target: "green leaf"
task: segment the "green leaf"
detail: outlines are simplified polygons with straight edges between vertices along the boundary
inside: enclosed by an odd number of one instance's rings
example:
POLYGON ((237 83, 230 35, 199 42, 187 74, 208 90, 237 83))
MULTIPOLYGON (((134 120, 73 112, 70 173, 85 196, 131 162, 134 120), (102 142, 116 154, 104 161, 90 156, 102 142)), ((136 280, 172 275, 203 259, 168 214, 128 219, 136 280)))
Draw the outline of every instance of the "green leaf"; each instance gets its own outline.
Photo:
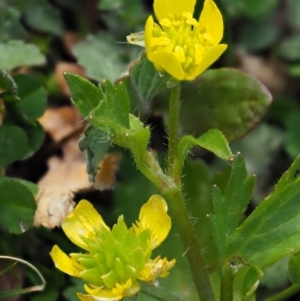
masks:
POLYGON ((246 219, 233 236, 227 250, 227 257, 231 258, 238 254, 242 259, 245 264, 255 265, 262 269, 270 265, 286 255, 300 251, 300 209, 299 205, 300 191, 299 187, 300 179, 299 175, 300 165, 300 156, 298 156, 288 171, 285 172, 275 187, 274 191, 262 201, 250 216, 246 219))
POLYGON ((26 8, 24 12, 24 19, 27 25, 33 29, 43 32, 50 33, 56 35, 62 35, 64 29, 59 12, 57 9, 50 5, 48 1, 44 0, 31 0, 29 4, 26 8))
POLYGON ((290 259, 288 265, 288 272, 290 281, 294 284, 296 284, 300 285, 300 252, 296 252, 298 253, 293 254, 290 259))
POLYGON ((104 93, 103 91, 104 98, 96 108, 92 110, 89 116, 91 124, 101 124, 106 127, 113 128, 124 128, 129 129, 129 102, 126 87, 122 81, 115 85, 113 85, 108 79, 103 82, 104 93))
POLYGON ((38 118, 42 116, 46 108, 47 100, 47 95, 45 89, 39 85, 40 84, 28 76, 23 74, 17 74, 13 78, 18 87, 18 94, 21 100, 18 106, 21 112, 29 119, 33 120, 38 118))
POLYGON ((209 70, 193 82, 184 83, 182 89, 182 97, 183 101, 181 109, 181 123, 183 128, 186 132, 193 133, 196 131, 198 135, 203 133, 210 129, 218 129, 223 133, 228 141, 237 140, 252 130, 260 121, 270 105, 272 100, 272 96, 264 86, 252 77, 235 69, 222 68, 222 69, 209 70))
POLYGON ((228 13, 233 14, 240 17, 244 16, 255 19, 262 17, 271 13, 275 9, 278 4, 279 0, 263 0, 265 1, 257 0, 226 0, 226 5, 224 5, 224 8, 226 8, 228 12, 228 13))
POLYGON ((0 169, 19 159, 20 159, 24 156, 28 142, 25 132, 21 128, 14 126, 5 125, 1 125, 0 128, 0 169))
POLYGON ((122 0, 100 0, 98 6, 99 9, 102 10, 106 10, 117 9, 121 7, 124 3, 124 1, 122 0))
POLYGON ((19 102, 20 100, 18 94, 18 88, 14 80, 7 72, 0 70, 0 87, 2 91, 1 94, 3 98, 4 96, 5 101, 19 102))
POLYGON ((43 129, 41 125, 40 125, 38 121, 29 120, 19 109, 18 105, 15 103, 9 103, 5 102, 6 112, 4 119, 3 124, 7 125, 11 125, 20 127, 25 133, 27 137, 27 146, 24 151, 24 156, 23 154, 22 159, 24 159, 30 156, 39 149, 44 139, 45 134, 43 129))
POLYGON ((222 195, 222 191, 217 186, 213 186, 212 194, 214 209, 213 214, 210 218, 215 242, 218 249, 221 260, 225 259, 228 252, 228 246, 236 229, 241 221, 243 214, 250 199, 255 181, 255 176, 248 176, 244 161, 241 155, 239 154, 233 158, 233 164, 231 174, 225 190, 224 195, 222 195))
POLYGON ((79 43, 73 48, 73 52, 77 59, 79 64, 84 67, 86 72, 87 76, 96 80, 100 82, 105 79, 108 79, 112 81, 116 80, 119 75, 126 69, 126 64, 122 61, 121 56, 121 49, 112 39, 109 35, 102 34, 93 37, 89 37, 87 40, 79 43))
POLYGON ((295 35, 284 39, 279 45, 277 49, 277 53, 279 57, 288 61, 299 61, 300 59, 300 37, 299 35, 295 35))
POLYGON ((300 32, 300 2, 297 0, 288 0, 286 1, 287 5, 287 21, 294 31, 300 32))
POLYGON ((31 192, 23 185, 17 181, 11 180, 5 180, 0 182, 0 221, 2 226, 7 229, 10 233, 17 234, 21 234, 24 230, 28 230, 32 224, 36 208, 36 204, 33 196, 31 192))
POLYGON ((207 132, 197 139, 192 136, 188 135, 181 138, 178 144, 178 155, 175 161, 175 169, 179 171, 181 170, 187 155, 192 147, 197 145, 212 152, 217 156, 225 160, 229 160, 232 156, 231 151, 225 137, 220 131, 212 129, 207 132))
POLYGON ((0 69, 7 70, 11 70, 18 67, 25 66, 33 66, 40 65, 45 63, 45 57, 41 54, 39 50, 35 45, 31 44, 24 44, 23 41, 12 40, 5 43, 0 43, 0 69))
POLYGON ((65 73, 64 76, 66 80, 72 95, 72 101, 79 111, 84 118, 87 118, 92 110, 97 107, 97 106, 104 97, 102 90, 97 87, 88 80, 75 74, 69 73, 65 73))
POLYGON ((239 32, 238 39, 238 43, 243 48, 250 52, 255 52, 264 50, 270 47, 276 43, 280 35, 279 27, 274 26, 273 22, 268 18, 264 18, 260 20, 253 20, 252 22, 248 22, 243 26, 239 32))
POLYGON ((91 182, 94 182, 98 169, 99 163, 104 157, 108 150, 111 142, 108 139, 107 134, 89 125, 88 125, 81 136, 79 142, 79 146, 80 150, 85 152, 87 160, 87 172, 89 176, 91 182))
POLYGON ((285 119, 286 128, 284 146, 287 153, 293 158, 295 158, 300 152, 300 138, 299 140, 300 135, 300 131, 299 127, 300 117, 299 111, 298 110, 289 114, 285 119))
POLYGON ((263 272, 259 268, 255 266, 250 266, 245 276, 243 288, 243 298, 246 298, 250 296, 254 293, 258 286, 261 278, 263 277, 263 272))
POLYGON ((137 102, 141 104, 144 102, 150 102, 158 91, 164 87, 166 83, 170 78, 170 76, 166 74, 163 76, 161 76, 150 61, 146 57, 143 52, 140 57, 136 61, 132 62, 130 66, 127 74, 119 79, 124 81, 128 91, 131 99, 135 99, 131 102, 135 103, 137 102))

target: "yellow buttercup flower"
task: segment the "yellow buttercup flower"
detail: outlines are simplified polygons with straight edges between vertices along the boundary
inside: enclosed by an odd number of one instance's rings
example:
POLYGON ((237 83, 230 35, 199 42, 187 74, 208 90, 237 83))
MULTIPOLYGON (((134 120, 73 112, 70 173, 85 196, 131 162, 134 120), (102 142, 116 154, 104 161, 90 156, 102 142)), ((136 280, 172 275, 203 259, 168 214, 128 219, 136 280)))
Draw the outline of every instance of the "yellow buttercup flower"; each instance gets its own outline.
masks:
POLYGON ((151 258, 152 250, 161 244, 168 234, 171 227, 171 220, 167 213, 167 205, 164 199, 158 195, 154 195, 142 207, 139 216, 139 220, 128 229, 121 215, 118 220, 116 225, 111 229, 106 225, 101 216, 87 200, 81 200, 72 213, 63 220, 62 227, 65 233, 72 242, 86 251, 85 253, 72 253, 68 257, 58 246, 54 246, 50 254, 57 268, 70 275, 81 278, 85 281, 84 287, 87 294, 77 294, 80 300, 87 301, 96 300, 100 301, 117 300, 136 295, 140 289, 140 280, 153 285, 158 277, 166 277, 176 261, 158 257, 152 260, 151 258))
MULTIPOLYGON (((198 21, 193 17, 194 7, 197 0, 154 0, 154 11, 159 24, 155 23, 152 16, 148 18, 145 26, 144 41, 147 57, 154 65, 157 70, 162 73, 167 72, 177 80, 193 80, 209 67, 213 62, 217 60, 220 56, 227 48, 227 44, 219 44, 223 36, 223 21, 222 16, 215 3, 211 0, 205 0, 203 9, 201 13, 198 21)), ((129 43, 141 45, 140 34, 133 34, 128 37, 129 43)))

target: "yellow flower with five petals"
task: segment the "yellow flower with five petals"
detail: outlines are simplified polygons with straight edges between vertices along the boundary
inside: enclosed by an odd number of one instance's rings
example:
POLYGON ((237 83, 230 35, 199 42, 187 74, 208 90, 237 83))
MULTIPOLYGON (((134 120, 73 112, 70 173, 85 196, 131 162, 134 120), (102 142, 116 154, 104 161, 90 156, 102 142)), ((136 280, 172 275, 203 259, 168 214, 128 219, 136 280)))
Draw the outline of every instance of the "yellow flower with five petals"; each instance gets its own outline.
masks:
POLYGON ((151 259, 152 250, 161 244, 168 234, 171 227, 171 220, 167 213, 167 205, 164 199, 158 195, 154 195, 141 208, 138 221, 129 229, 120 215, 116 225, 111 229, 106 225, 102 218, 90 203, 84 200, 80 201, 72 213, 63 220, 62 227, 65 233, 72 242, 87 251, 83 253, 71 253, 69 257, 58 246, 54 246, 50 254, 57 268, 62 271, 72 276, 78 277, 86 281, 84 287, 87 294, 77 293, 79 299, 85 301, 99 300, 108 301, 120 300, 124 298, 136 295, 140 288, 140 281, 144 281, 150 284, 155 284, 157 277, 166 277, 171 269, 175 264, 175 259, 169 261, 165 258, 159 258, 151 259))
MULTIPOLYGON (((144 41, 147 57, 154 65, 157 70, 162 73, 166 72, 178 81, 185 80, 193 80, 209 67, 212 63, 216 61, 227 48, 227 44, 219 44, 223 36, 223 21, 222 16, 215 3, 211 0, 205 0, 203 9, 201 13, 198 22, 193 16, 196 0, 154 0, 154 11, 159 24, 155 23, 152 16, 148 18, 145 26, 144 41)), ((129 41, 134 38, 135 34, 128 37, 129 43, 141 45, 140 37, 137 33, 138 41, 129 41)))

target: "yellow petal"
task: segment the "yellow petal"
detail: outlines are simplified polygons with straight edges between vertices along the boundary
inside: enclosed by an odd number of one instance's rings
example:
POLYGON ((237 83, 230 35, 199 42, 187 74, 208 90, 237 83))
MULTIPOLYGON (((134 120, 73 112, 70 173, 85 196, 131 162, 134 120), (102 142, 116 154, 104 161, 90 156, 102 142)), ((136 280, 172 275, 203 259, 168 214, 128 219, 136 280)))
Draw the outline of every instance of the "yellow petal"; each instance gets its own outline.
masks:
POLYGON ((159 66, 160 68, 178 80, 182 80, 184 77, 184 72, 182 67, 178 59, 173 53, 167 51, 161 50, 163 51, 158 51, 150 54, 150 58, 148 55, 148 59, 159 66))
POLYGON ((122 300, 122 297, 108 296, 89 295, 85 295, 81 293, 77 293, 77 297, 82 301, 115 301, 122 300))
POLYGON ((139 220, 143 227, 150 230, 151 238, 151 244, 153 249, 160 245, 163 240, 165 239, 169 232, 171 227, 171 220, 167 213, 167 204, 161 196, 157 195, 153 195, 148 201, 147 203, 142 206, 139 216, 139 220))
POLYGON ((151 41, 152 37, 153 25, 154 24, 152 16, 149 16, 146 22, 144 34, 145 44, 146 49, 147 57, 149 57, 151 49, 151 41))
POLYGON ((221 14, 219 10, 215 4, 212 0, 205 0, 203 9, 200 16, 200 20, 206 27, 207 25, 208 32, 212 34, 214 39, 215 44, 218 44, 221 40, 223 36, 223 19, 221 14))
POLYGON ((83 301, 96 301, 94 300, 101 301, 115 301, 122 300, 123 297, 125 297, 121 294, 114 294, 111 289, 108 289, 104 287, 91 287, 85 284, 84 287, 84 288, 88 294, 87 295, 79 293, 77 293, 78 298, 83 301))
POLYGON ((95 235, 94 228, 99 228, 100 224, 106 228, 109 229, 104 222, 102 218, 94 208, 91 203, 85 200, 81 200, 78 204, 74 210, 64 219, 62 223, 62 227, 65 233, 70 240, 75 244, 84 249, 88 250, 87 245, 82 241, 81 236, 83 236, 90 239, 94 239, 95 235))
POLYGON ((150 282, 154 280, 159 277, 164 277, 168 276, 169 272, 170 269, 175 265, 176 261, 175 259, 169 261, 165 258, 161 259, 158 257, 153 260, 149 260, 146 264, 144 269, 139 273, 138 278, 138 279, 146 282, 150 282))
POLYGON ((227 46, 226 44, 221 44, 214 46, 208 50, 208 51, 204 56, 197 69, 197 76, 198 76, 204 71, 221 56, 222 53, 226 50, 227 46))
POLYGON ((55 264, 55 267, 63 272, 72 276, 80 277, 78 275, 80 271, 80 270, 75 267, 72 263, 72 262, 71 258, 67 255, 56 245, 51 249, 50 255, 55 264))
POLYGON ((184 12, 189 12, 193 14, 196 1, 197 0, 154 0, 154 11, 156 16, 158 20, 160 20, 171 15, 175 15, 175 14, 179 15, 184 12))

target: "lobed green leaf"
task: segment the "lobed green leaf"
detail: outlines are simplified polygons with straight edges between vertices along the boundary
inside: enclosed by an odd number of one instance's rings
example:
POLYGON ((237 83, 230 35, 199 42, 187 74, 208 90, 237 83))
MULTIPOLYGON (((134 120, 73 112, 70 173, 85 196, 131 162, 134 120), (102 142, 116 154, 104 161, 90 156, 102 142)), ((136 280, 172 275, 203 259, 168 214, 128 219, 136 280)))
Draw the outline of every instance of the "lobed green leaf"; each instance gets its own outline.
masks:
POLYGON ((230 258, 238 254, 242 259, 244 263, 255 265, 262 269, 270 265, 286 255, 300 251, 300 209, 299 205, 300 193, 299 187, 300 179, 300 156, 298 156, 288 171, 285 172, 275 187, 274 191, 262 201, 254 211, 243 223, 234 234, 228 246, 227 256, 230 258))
MULTIPOLYGON (((221 260, 224 260, 228 251, 229 245, 236 230, 240 223, 247 205, 250 200, 255 181, 255 176, 248 176, 244 161, 241 155, 239 154, 232 159, 233 163, 231 174, 223 196, 221 189, 216 186, 213 187, 212 194, 214 209, 213 213, 210 217, 215 242, 218 249, 221 260)), ((236 255, 235 253, 232 257, 236 255)))

